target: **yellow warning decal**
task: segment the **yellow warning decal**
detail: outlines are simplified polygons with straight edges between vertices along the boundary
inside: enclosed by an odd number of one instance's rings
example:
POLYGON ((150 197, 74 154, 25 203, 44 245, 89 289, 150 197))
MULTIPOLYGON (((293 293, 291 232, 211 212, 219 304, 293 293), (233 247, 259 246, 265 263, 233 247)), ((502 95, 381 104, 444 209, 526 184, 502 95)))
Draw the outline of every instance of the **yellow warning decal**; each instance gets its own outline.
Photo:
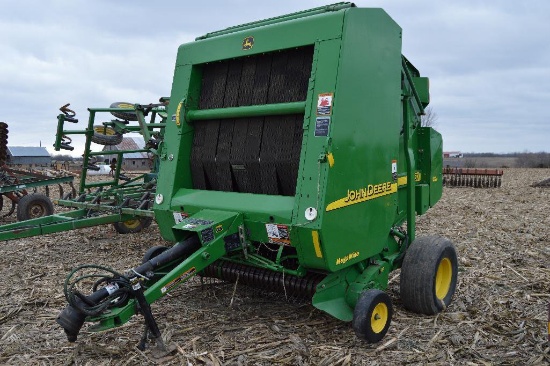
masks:
MULTIPOLYGON (((408 178, 407 180, 407 176, 403 176, 398 178, 398 186, 402 186, 407 184, 408 178)), ((415 181, 417 182, 421 181, 422 175, 421 177, 421 173, 417 171, 416 173, 415 171, 415 181)))
POLYGON ((177 277, 163 287, 161 289, 161 294, 165 294, 170 291, 178 285, 191 277, 196 273, 196 267, 192 267, 186 271, 178 277, 177 277))
POLYGON ((327 206, 326 211, 329 211, 345 207, 351 205, 382 197, 387 195, 392 194, 397 192, 397 183, 385 182, 378 184, 370 184, 365 187, 355 190, 350 190, 348 189, 346 197, 340 199, 331 203, 327 206))
POLYGON ((181 101, 178 105, 176 112, 175 121, 177 126, 180 126, 181 122, 180 123, 180 118, 181 110, 183 105, 183 101, 181 101))
POLYGON ((334 157, 332 153, 331 152, 327 154, 327 159, 329 164, 329 168, 330 167, 332 168, 334 165, 334 157))
POLYGON ((398 177, 398 186, 402 186, 407 184, 407 176, 401 176, 403 177, 398 177))

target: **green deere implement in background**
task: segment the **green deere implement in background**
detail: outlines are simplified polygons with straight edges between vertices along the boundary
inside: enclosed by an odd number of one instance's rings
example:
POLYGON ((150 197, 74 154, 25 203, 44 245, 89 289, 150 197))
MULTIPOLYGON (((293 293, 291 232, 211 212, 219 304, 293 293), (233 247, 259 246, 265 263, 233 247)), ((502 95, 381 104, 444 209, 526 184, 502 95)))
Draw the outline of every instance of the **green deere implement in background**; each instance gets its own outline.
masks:
POLYGON ((68 108, 69 104, 60 108, 62 113, 57 116, 58 122, 56 138, 54 145, 55 150, 73 150, 71 135, 84 135, 86 139, 78 190, 72 184, 73 176, 49 178, 31 175, 5 168, 7 178, 18 178, 18 182, 4 186, 0 192, 13 200, 5 191, 28 189, 41 185, 56 183, 70 180, 72 190, 64 195, 60 185, 61 198, 54 201, 57 205, 76 209, 53 214, 53 206, 46 196, 38 194, 27 195, 19 200, 18 218, 27 220, 0 226, 0 241, 49 234, 111 223, 120 234, 139 232, 153 221, 152 200, 155 192, 158 164, 152 166, 151 172, 128 176, 122 173, 122 161, 125 154, 140 152, 148 153, 154 157, 164 132, 166 114, 165 107, 168 101, 162 97, 160 103, 145 105, 122 103, 114 103, 108 108, 89 108, 90 115, 85 129, 66 129, 65 122, 78 123, 75 112, 68 108), (147 144, 143 149, 122 149, 94 151, 92 142, 103 146, 120 144, 125 133, 140 133, 147 144), (111 174, 103 179, 89 179, 92 172, 100 170, 100 156, 109 161, 114 157, 117 162, 113 167, 111 174), (96 123, 97 115, 117 117, 106 122, 96 123))
POLYGON ((457 257, 452 242, 440 237, 415 238, 415 215, 424 213, 440 199, 442 192, 442 138, 436 130, 420 127, 420 117, 429 102, 428 80, 401 54, 401 29, 382 9, 361 9, 349 3, 341 3, 209 33, 179 48, 163 142, 158 150, 160 167, 153 211, 163 238, 176 243, 173 247, 154 247, 146 253, 143 263, 124 273, 110 271, 99 278, 88 297, 77 291, 87 277, 76 274, 81 270, 103 268, 90 265, 77 268, 66 280, 65 292, 69 304, 56 319, 73 342, 85 321, 94 322, 97 331, 122 325, 138 312, 144 315, 147 332, 163 347, 150 305, 196 274, 298 296, 312 296, 313 305, 339 319, 352 322, 356 334, 371 343, 381 340, 388 330, 392 314, 391 298, 385 293, 390 272, 401 267, 401 299, 406 308, 419 313, 436 314, 450 303, 457 281, 457 257))

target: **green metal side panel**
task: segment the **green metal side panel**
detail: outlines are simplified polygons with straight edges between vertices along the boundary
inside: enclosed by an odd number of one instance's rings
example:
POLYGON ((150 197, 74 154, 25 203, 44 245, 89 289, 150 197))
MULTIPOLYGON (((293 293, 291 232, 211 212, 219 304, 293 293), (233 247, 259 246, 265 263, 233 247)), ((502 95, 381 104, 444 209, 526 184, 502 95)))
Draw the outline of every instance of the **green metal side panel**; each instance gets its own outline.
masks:
POLYGON ((420 127, 417 132, 418 142, 418 167, 422 175, 421 182, 429 186, 429 192, 425 198, 426 202, 425 204, 431 207, 441 198, 442 192, 442 174, 443 164, 442 139, 440 134, 432 128, 428 127, 420 127))
MULTIPOLYGON (((172 206, 171 210, 176 211, 183 212, 188 215, 194 215, 199 212, 204 212, 204 209, 214 209, 229 212, 237 212, 243 214, 243 219, 248 230, 247 235, 250 240, 254 241, 267 242, 268 240, 265 223, 290 224, 290 219, 294 202, 294 197, 262 195, 243 193, 180 189, 176 194, 172 202, 172 206), (257 202, 262 202, 261 206, 257 202)), ((167 218, 170 222, 174 223, 173 216, 167 218)), ((175 231, 173 235, 178 235, 175 231)), ((176 232, 178 227, 175 225, 176 232)))
POLYGON ((344 12, 340 11, 321 14, 297 20, 292 20, 284 22, 201 40, 180 46, 178 53, 176 66, 190 65, 262 53, 313 44, 317 40, 326 40, 340 37, 342 30, 342 20, 344 12), (248 37, 254 37, 254 43, 252 48, 243 50, 243 41, 248 37))
MULTIPOLYGON (((168 113, 169 117, 165 131, 164 142, 161 147, 159 175, 157 185, 157 194, 163 195, 160 204, 157 199, 154 206, 155 216, 159 225, 160 233, 164 239, 171 241, 177 240, 171 227, 174 222, 173 214, 171 208, 171 198, 180 187, 190 188, 192 184, 190 169, 190 157, 193 135, 192 124, 183 124, 177 125, 175 119, 177 104, 183 99, 187 97, 188 93, 196 94, 200 84, 200 73, 188 65, 176 67, 173 81, 171 98, 174 102, 169 104, 168 113)), ((192 101, 190 105, 198 102, 192 101)))
POLYGON ((414 84, 423 106, 425 107, 429 104, 430 100, 429 87, 429 79, 426 77, 413 77, 413 82, 414 84))
POLYGON ((430 207, 429 203, 430 193, 430 188, 428 184, 417 184, 415 187, 415 209, 417 214, 420 215, 424 214, 428 209, 430 207))
POLYGON ((328 259, 327 268, 332 272, 381 252, 386 244, 390 229, 396 220, 397 206, 397 181, 392 178, 392 162, 398 159, 401 122, 401 28, 381 9, 350 9, 346 14, 342 48, 338 73, 338 82, 335 92, 331 130, 332 142, 328 148, 334 159, 334 166, 329 169, 322 230, 323 246, 328 259))
MULTIPOLYGON (((324 217, 325 197, 323 193, 326 189, 329 166, 328 161, 321 161, 320 157, 328 153, 331 138, 330 125, 328 136, 316 136, 315 132, 317 123, 317 99, 320 94, 334 93, 338 71, 341 43, 341 39, 335 39, 316 43, 312 72, 313 85, 311 85, 312 91, 309 95, 309 108, 306 112, 304 127, 303 143, 300 160, 300 165, 297 184, 296 202, 293 215, 293 222, 298 225, 294 234, 299 243, 297 246, 300 262, 305 266, 313 268, 327 268, 326 255, 319 255, 320 251, 314 245, 312 238, 312 230, 320 230, 324 217), (307 220, 305 214, 310 208, 314 208, 318 214, 317 219, 311 222, 307 220)), ((319 241, 323 244, 323 239, 319 236, 319 241)))
POLYGON ((430 199, 430 206, 434 206, 438 202, 442 195, 443 187, 443 145, 442 138, 441 134, 434 130, 435 129, 430 129, 430 142, 431 162, 431 166, 430 199))

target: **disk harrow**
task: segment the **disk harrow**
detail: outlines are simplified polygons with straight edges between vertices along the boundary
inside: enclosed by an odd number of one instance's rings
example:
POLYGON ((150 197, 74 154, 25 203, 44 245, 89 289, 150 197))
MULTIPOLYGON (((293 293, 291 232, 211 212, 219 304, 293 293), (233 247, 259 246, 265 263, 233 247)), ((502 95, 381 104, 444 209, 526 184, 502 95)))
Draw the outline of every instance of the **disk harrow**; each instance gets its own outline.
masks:
POLYGON ((502 182, 503 170, 495 169, 464 168, 453 168, 447 167, 443 169, 443 184, 447 187, 461 187, 484 188, 496 188, 501 187, 502 182))
POLYGON ((68 172, 58 172, 50 170, 14 169, 7 165, 8 161, 8 124, 4 122, 0 122, 0 211, 4 206, 4 197, 12 204, 6 212, 2 212, 1 217, 6 217, 10 216, 17 211, 17 220, 22 221, 51 215, 53 212, 53 205, 50 199, 50 186, 58 185, 59 198, 63 198, 66 187, 63 185, 68 184, 69 194, 77 192, 73 184, 74 175, 68 172))
POLYGON ((3 213, 2 217, 6 217, 12 215, 17 209, 17 220, 22 221, 51 215, 53 212, 53 205, 50 199, 51 188, 49 187, 56 185, 59 193, 59 199, 76 194, 76 190, 73 184, 74 175, 67 172, 57 172, 30 170, 16 170, 5 165, 0 168, 0 211, 3 206, 4 197, 11 201, 11 206, 6 213, 3 213))

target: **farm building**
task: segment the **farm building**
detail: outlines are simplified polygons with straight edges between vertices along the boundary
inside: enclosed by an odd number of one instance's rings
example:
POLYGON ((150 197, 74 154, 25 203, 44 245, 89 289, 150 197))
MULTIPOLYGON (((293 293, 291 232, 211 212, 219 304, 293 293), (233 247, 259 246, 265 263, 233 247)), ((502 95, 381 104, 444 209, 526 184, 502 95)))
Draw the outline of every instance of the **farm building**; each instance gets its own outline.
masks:
POLYGON ((8 154, 7 159, 7 164, 11 166, 16 166, 37 167, 44 166, 49 167, 51 163, 51 157, 45 147, 38 147, 16 146, 8 146, 7 149, 8 154))
MULTIPOLYGON (((133 153, 127 153, 123 155, 122 169, 126 170, 149 170, 152 166, 152 161, 145 152, 135 152, 133 153)), ((124 150, 139 150, 144 148, 145 143, 142 137, 124 137, 121 143, 117 145, 104 147, 103 151, 124 150)), ((114 156, 105 155, 105 163, 109 164, 109 162, 114 156)))

